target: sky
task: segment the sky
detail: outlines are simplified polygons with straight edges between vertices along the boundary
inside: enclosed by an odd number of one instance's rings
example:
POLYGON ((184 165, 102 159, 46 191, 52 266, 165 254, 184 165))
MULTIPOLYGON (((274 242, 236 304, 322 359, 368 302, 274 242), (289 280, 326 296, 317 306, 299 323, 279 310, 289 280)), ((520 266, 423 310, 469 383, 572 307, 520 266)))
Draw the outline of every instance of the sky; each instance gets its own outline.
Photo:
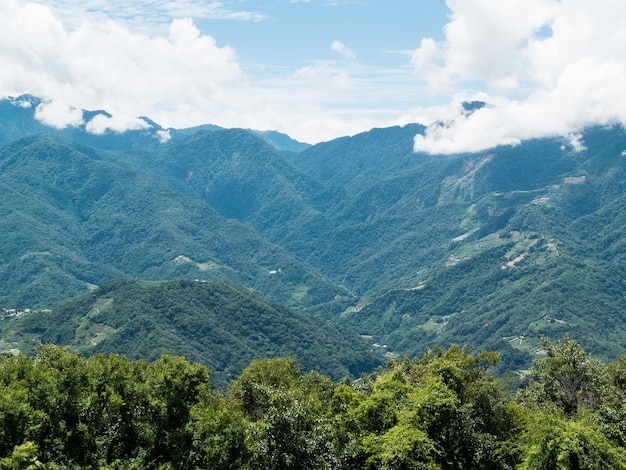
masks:
POLYGON ((587 126, 625 124, 626 120, 626 3, 621 0, 168 0, 0 0, 0 97, 30 93, 46 100, 35 112, 40 121, 58 127, 85 124, 90 132, 120 131, 145 127, 144 115, 165 127, 184 128, 203 124, 281 131, 302 142, 315 143, 380 127, 417 122, 428 126, 425 135, 415 137, 415 151, 444 154, 481 151, 499 145, 515 145, 528 138, 562 135, 574 149, 585 149, 579 133, 587 126), (111 114, 85 122, 82 110, 105 110, 111 114), (464 101, 483 101, 487 105, 472 113, 464 112, 464 101))

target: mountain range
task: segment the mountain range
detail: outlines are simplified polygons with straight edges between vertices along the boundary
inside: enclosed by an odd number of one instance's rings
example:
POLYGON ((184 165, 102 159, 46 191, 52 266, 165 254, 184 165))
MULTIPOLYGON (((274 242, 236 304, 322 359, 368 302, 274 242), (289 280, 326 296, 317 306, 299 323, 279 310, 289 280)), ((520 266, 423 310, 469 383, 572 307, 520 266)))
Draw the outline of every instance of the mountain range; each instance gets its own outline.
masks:
POLYGON ((380 129, 309 146, 280 134, 205 126, 185 130, 163 129, 150 120, 144 130, 93 135, 84 128, 51 129, 36 120, 36 97, 0 101, 0 234, 0 305, 34 309, 50 308, 114 279, 169 280, 179 279, 226 280, 272 302, 321 322, 348 328, 395 355, 419 355, 428 347, 457 343, 500 351, 506 368, 523 370, 541 350, 540 337, 571 335, 595 356, 611 360, 626 351, 624 258, 626 135, 622 126, 585 128, 580 134, 532 140, 479 153, 448 155, 431 155, 413 152, 413 137, 425 130, 420 124, 380 129), (166 131, 170 139, 158 139, 166 131))

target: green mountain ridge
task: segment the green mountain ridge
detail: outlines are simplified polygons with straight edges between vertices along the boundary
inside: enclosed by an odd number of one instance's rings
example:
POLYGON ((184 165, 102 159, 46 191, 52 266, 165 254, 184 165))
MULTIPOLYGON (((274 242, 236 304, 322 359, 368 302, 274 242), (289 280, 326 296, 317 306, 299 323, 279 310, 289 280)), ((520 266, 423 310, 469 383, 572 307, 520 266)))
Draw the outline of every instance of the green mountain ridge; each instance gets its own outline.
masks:
POLYGON ((26 307, 48 306, 84 291, 88 284, 99 284, 114 277, 141 277, 149 279, 181 278, 226 279, 255 288, 269 298, 290 302, 304 304, 331 299, 342 292, 322 275, 279 247, 268 242, 251 229, 220 215, 207 204, 173 193, 138 171, 116 154, 101 153, 92 149, 87 152, 73 145, 48 136, 28 137, 0 149, 0 206, 5 215, 0 223, 4 241, 0 254, 0 279, 5 281, 0 287, 0 296, 5 304, 16 304, 26 307), (270 272, 279 269, 281 274, 272 276, 270 272))
MULTIPOLYGON (((371 301, 362 301, 357 313, 347 309, 343 316, 348 323, 359 326, 363 332, 381 332, 397 351, 416 352, 416 345, 462 343, 499 350, 514 361, 538 350, 540 335, 556 337, 567 332, 604 358, 614 358, 623 353, 624 321, 623 271, 619 246, 623 200, 620 190, 624 183, 624 132, 621 128, 589 129, 585 135, 586 151, 579 153, 569 151, 560 139, 546 139, 476 155, 456 157, 463 163, 461 171, 440 181, 438 203, 430 210, 449 217, 447 228, 460 230, 434 239, 441 242, 439 254, 412 277, 406 276, 403 283, 371 301), (597 249, 611 243, 615 246, 609 257, 597 249), (595 221, 591 233, 584 233, 583 227, 590 229, 589 220, 595 221), (591 236, 605 232, 609 240, 591 236)), ((410 266, 411 250, 404 250, 404 266, 410 266)), ((434 218, 426 217, 431 225, 434 218)))
POLYGON ((358 376, 373 369, 382 363, 382 357, 369 351, 370 346, 351 330, 334 326, 325 321, 275 305, 270 304, 240 287, 221 281, 170 281, 166 282, 112 281, 93 291, 48 311, 32 312, 13 320, 6 335, 12 342, 6 346, 26 351, 41 343, 52 343, 68 346, 84 354, 113 353, 122 354, 131 359, 155 360, 163 353, 185 356, 189 361, 202 363, 212 370, 214 384, 222 387, 239 374, 252 360, 267 357, 296 357, 306 370, 317 370, 338 380, 347 375, 358 376))
POLYGON ((0 205, 5 243, 0 254, 0 302, 7 304, 37 299, 40 305, 50 305, 115 277, 147 279, 225 279, 253 289, 259 295, 338 324, 346 324, 400 355, 418 356, 434 344, 467 343, 475 350, 486 347, 503 352, 505 365, 523 369, 539 351, 541 335, 559 338, 567 332, 591 353, 610 360, 625 352, 624 247, 625 131, 619 126, 594 127, 580 133, 581 148, 572 147, 569 137, 536 139, 479 153, 444 156, 413 153, 413 137, 425 129, 418 124, 372 131, 308 147, 299 153, 279 152, 254 132, 240 129, 199 129, 153 148, 112 151, 41 136, 10 142, 0 149, 0 205))

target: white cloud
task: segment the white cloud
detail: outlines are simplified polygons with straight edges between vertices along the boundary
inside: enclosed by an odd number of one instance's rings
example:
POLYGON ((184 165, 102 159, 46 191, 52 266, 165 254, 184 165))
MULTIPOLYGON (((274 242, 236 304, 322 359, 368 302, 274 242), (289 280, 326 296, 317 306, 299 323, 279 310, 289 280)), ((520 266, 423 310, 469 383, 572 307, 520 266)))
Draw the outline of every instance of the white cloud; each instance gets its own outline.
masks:
POLYGON ((480 80, 490 86, 503 80, 523 80, 528 64, 521 53, 525 42, 532 41, 537 30, 552 20, 556 3, 552 0, 503 0, 496 2, 485 0, 449 0, 448 5, 451 10, 451 19, 445 28, 447 44, 445 50, 445 75, 454 81, 480 80))
MULTIPOLYGON (((57 126, 77 125, 82 121, 76 109, 103 109, 114 116, 110 119, 99 118, 88 125, 93 133, 144 125, 134 116, 147 116, 165 127, 184 127, 207 123, 223 126, 280 130, 300 140, 314 143, 376 127, 414 122, 434 123, 424 137, 416 137, 416 150, 438 153, 477 151, 497 145, 512 145, 530 137, 576 134, 587 125, 626 122, 626 3, 613 0, 448 0, 450 13, 443 40, 414 37, 419 47, 410 55, 401 55, 405 67, 372 65, 340 40, 329 45, 337 60, 314 60, 303 56, 296 67, 240 63, 234 49, 199 31, 193 19, 263 20, 267 16, 238 8, 244 2, 200 0, 41 0, 37 4, 19 0, 0 0, 0 97, 30 93, 44 98, 47 105, 38 110, 38 117, 57 126), (469 115, 463 113, 461 102, 478 99, 491 105, 469 115)), ((317 0, 309 3, 326 6, 336 2, 317 0)))
POLYGON ((430 38, 423 38, 420 47, 412 54, 411 62, 417 71, 427 83, 431 94, 436 95, 448 92, 452 89, 452 79, 446 76, 446 73, 441 64, 444 57, 444 52, 441 44, 436 43, 434 39, 430 38))
MULTIPOLYGON (((23 5, 14 0, 3 0, 0 9, 0 80, 0 94, 17 96, 22 93, 29 93, 85 109, 104 109, 114 115, 126 116, 147 115, 166 126, 173 115, 180 125, 185 125, 185 114, 188 109, 202 108, 206 114, 215 113, 228 106, 229 95, 236 91, 243 77, 232 48, 218 46, 212 37, 200 34, 190 18, 173 20, 167 36, 150 36, 132 31, 121 23, 108 20, 100 23, 85 22, 72 31, 66 30, 48 8, 33 4, 23 5)), ((66 126, 69 116, 59 111, 64 106, 54 107, 49 103, 38 113, 46 122, 59 126, 66 126)), ((120 131, 118 123, 125 122, 133 128, 137 123, 128 118, 121 118, 111 126, 120 131)), ((98 130, 101 123, 93 123, 93 128, 98 130)))
MULTIPOLYGON (((450 21, 445 28, 446 41, 441 45, 427 39, 413 55, 413 64, 417 72, 433 92, 456 91, 448 111, 450 122, 444 126, 433 124, 424 137, 416 136, 414 149, 433 153, 449 153, 481 150, 498 145, 511 145, 528 138, 555 135, 574 135, 587 125, 626 122, 626 92, 623 85, 626 81, 626 3, 609 0, 590 2, 583 0, 504 0, 496 2, 485 0, 447 0, 451 11, 450 21), (459 97, 471 99, 477 96, 493 105, 467 116, 460 114, 459 97)), ((430 110, 420 110, 421 114, 428 114, 430 110)))
POLYGON ((566 135, 564 139, 567 145, 562 145, 561 149, 565 150, 569 147, 573 152, 578 153, 585 151, 588 148, 584 145, 583 136, 581 133, 571 133, 566 135))
POLYGON ((12 100, 13 104, 20 107, 25 109, 29 109, 32 108, 33 104, 30 100, 26 99, 16 98, 12 100))
POLYGON ((83 111, 67 105, 59 101, 52 101, 50 102, 43 102, 36 107, 35 114, 35 118, 39 121, 44 124, 58 129, 62 129, 68 127, 76 127, 83 124, 83 111))
MULTIPOLYGON (((191 17, 256 21, 265 17, 238 10, 243 2, 195 0, 140 0, 133 2, 118 0, 41 0, 35 5, 23 0, 1 0, 0 6, 0 96, 16 96, 28 92, 51 102, 67 103, 78 109, 105 110, 113 116, 112 121, 99 118, 87 126, 92 133, 141 126, 134 116, 147 116, 163 126, 181 128, 207 123, 228 127, 247 127, 263 130, 278 130, 300 140, 313 143, 378 127, 398 124, 398 111, 420 96, 422 85, 416 82, 408 65, 402 70, 359 63, 350 48, 339 41, 329 47, 341 56, 335 61, 302 58, 294 67, 247 63, 241 68, 234 49, 216 41, 212 36, 200 33, 191 17)), ((49 113, 47 121, 61 127, 67 124, 68 117, 49 113)), ((330 2, 316 1, 318 5, 329 6, 330 2)))
POLYGON ((160 130, 158 131, 157 131, 156 135, 160 143, 164 143, 168 142, 172 138, 171 134, 169 130, 160 130))
POLYGON ((331 51, 335 52, 345 59, 352 60, 356 59, 356 54, 345 44, 339 41, 334 41, 331 46, 331 51))
MULTIPOLYGON (((164 127, 182 128, 208 123, 229 127, 242 127, 285 132, 301 141, 316 142, 354 133, 389 123, 396 113, 393 109, 376 110, 376 100, 389 96, 401 101, 407 99, 402 87, 386 86, 394 81, 386 76, 387 71, 357 70, 360 64, 350 61, 319 61, 295 70, 267 67, 265 72, 254 76, 244 75, 233 48, 218 45, 213 37, 201 34, 190 18, 171 20, 168 30, 162 34, 158 28, 150 34, 133 28, 129 22, 111 19, 102 14, 97 22, 89 15, 71 26, 60 21, 50 8, 14 0, 2 0, 0 6, 0 96, 17 96, 26 92, 44 98, 48 106, 58 102, 58 108, 41 108, 49 112, 40 115, 45 122, 58 127, 80 124, 78 116, 61 112, 67 102, 78 109, 106 110, 113 117, 100 116, 85 125, 93 133, 141 128, 146 123, 135 116, 147 116, 164 127), (371 93, 371 83, 383 83, 377 93, 371 93)), ((100 0, 83 0, 81 8, 97 10, 100 0)), ((406 73, 406 84, 413 88, 411 75, 406 73)), ((125 3, 129 16, 135 3, 125 3)))
POLYGON ((350 83, 349 73, 344 69, 336 66, 330 62, 321 62, 310 66, 306 66, 299 69, 295 72, 295 77, 307 82, 309 87, 328 89, 328 85, 331 85, 335 87, 347 87, 350 83))
POLYGON ((85 126, 87 132, 98 135, 101 135, 109 131, 120 132, 131 130, 148 129, 150 126, 144 119, 124 116, 107 116, 102 114, 98 114, 91 119, 85 126))

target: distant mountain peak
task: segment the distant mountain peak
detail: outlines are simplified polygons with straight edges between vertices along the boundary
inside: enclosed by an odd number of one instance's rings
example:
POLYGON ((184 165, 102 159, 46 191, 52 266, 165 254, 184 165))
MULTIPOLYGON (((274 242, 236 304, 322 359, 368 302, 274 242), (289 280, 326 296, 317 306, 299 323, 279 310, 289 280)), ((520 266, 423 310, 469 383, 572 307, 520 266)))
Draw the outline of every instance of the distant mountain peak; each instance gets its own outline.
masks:
POLYGON ((84 109, 83 113, 83 117, 86 121, 90 121, 97 116, 101 115, 107 118, 112 118, 113 116, 109 113, 104 110, 86 111, 84 109))
POLYGON ((283 133, 275 131, 256 131, 252 131, 261 137, 276 150, 281 151, 286 151, 298 153, 310 147, 310 144, 298 141, 283 133))
POLYGON ((28 94, 24 94, 17 97, 8 96, 6 99, 11 104, 25 109, 34 108, 42 103, 42 99, 32 95, 28 94))
MULTIPOLYGON (((113 150, 122 150, 142 147, 151 148, 165 143, 173 139, 179 140, 201 131, 216 131, 224 128, 211 124, 205 124, 195 127, 179 129, 171 128, 166 129, 149 117, 141 116, 132 119, 117 117, 105 110, 87 110, 70 107, 66 110, 74 114, 73 122, 66 122, 55 125, 53 110, 43 108, 60 106, 55 112, 63 114, 63 105, 29 94, 0 97, 0 120, 5 122, 0 122, 0 144, 26 136, 41 133, 47 133, 95 147, 113 150), (43 111, 49 111, 45 116, 43 111), (3 130, 3 124, 8 127, 3 130)), ((276 150, 298 153, 310 146, 277 131, 258 131, 250 129, 241 131, 255 133, 276 150)))
POLYGON ((476 100, 472 101, 466 101, 462 102, 463 113, 466 117, 481 109, 487 107, 487 103, 483 101, 476 100))

